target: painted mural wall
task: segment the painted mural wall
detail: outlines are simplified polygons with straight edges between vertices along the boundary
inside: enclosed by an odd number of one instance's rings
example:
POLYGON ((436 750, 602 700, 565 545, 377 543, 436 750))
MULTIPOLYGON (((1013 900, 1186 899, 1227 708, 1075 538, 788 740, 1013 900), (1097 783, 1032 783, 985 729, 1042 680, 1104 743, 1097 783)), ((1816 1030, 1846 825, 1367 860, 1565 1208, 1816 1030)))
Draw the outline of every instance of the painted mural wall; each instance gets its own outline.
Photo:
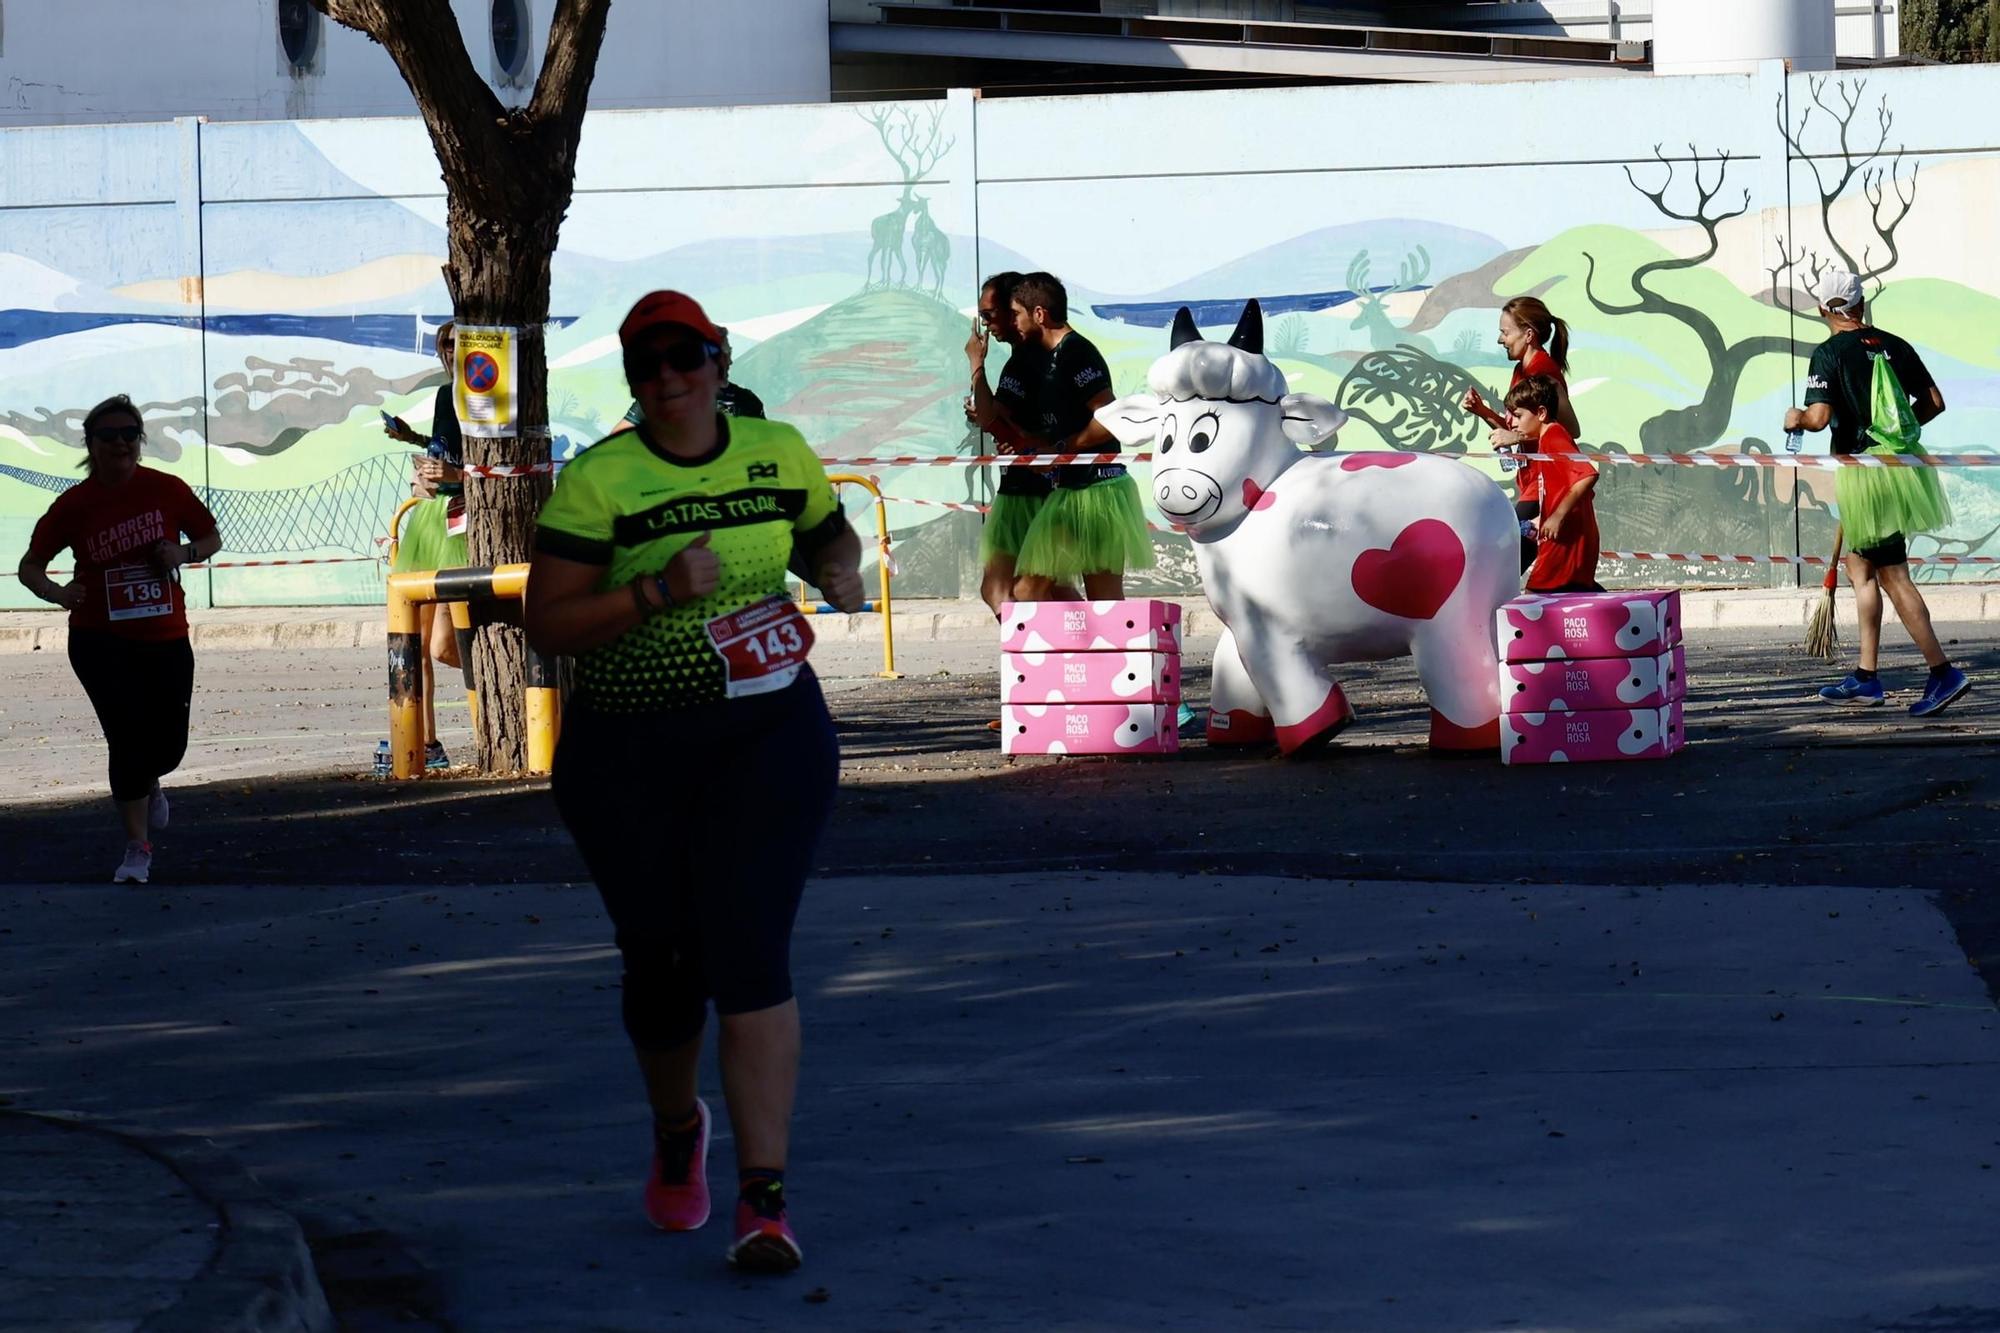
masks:
MULTIPOLYGON (((1138 388, 1180 303, 1223 330, 1249 296, 1264 303, 1271 350, 1295 387, 1329 396, 1354 415, 1340 448, 1478 449, 1484 430, 1456 406, 1468 385, 1496 395, 1511 369, 1493 338, 1501 302, 1538 294, 1572 324, 1571 383, 1586 446, 1621 452, 1774 452, 1811 349, 1825 334, 1802 294, 1816 266, 1838 258, 1870 276, 1876 321, 1912 339, 1938 377, 1950 409, 1924 433, 1933 451, 1987 451, 2000 433, 2000 253, 1985 237, 2000 183, 2000 69, 1930 69, 1786 78, 1775 65, 1754 76, 1449 87, 1356 88, 610 113, 591 116, 555 275, 549 348, 555 452, 568 457, 612 428, 627 405, 614 329, 636 294, 661 285, 694 291, 732 332, 737 378, 833 459, 983 454, 963 418, 965 336, 980 273, 1046 267, 1068 281, 1075 324, 1105 351, 1120 393, 1138 388)), ((52 495, 77 480, 82 411, 114 391, 145 404, 152 460, 204 490, 224 527, 223 562, 296 561, 190 576, 197 605, 378 601, 383 533, 407 486, 411 452, 381 434, 383 410, 422 427, 441 377, 431 335, 450 310, 441 277, 444 198, 420 123, 379 120, 0 130, 0 546, 8 569, 52 495)), ((1833 544, 1830 471, 1607 467, 1598 507, 1608 549, 1824 556, 1833 544)), ((905 595, 974 595, 977 513, 995 483, 989 468, 860 466, 888 491, 905 595)), ((1944 473, 1956 523, 1915 554, 2000 555, 2000 475, 1964 469, 1944 473)), ((1614 580, 1792 583, 1792 569, 1629 562, 1606 569, 1614 580)), ((1179 538, 1163 532, 1150 591, 1193 591, 1193 564, 1179 538)), ((0 579, 0 605, 29 603, 13 579, 0 579)), ((1931 565, 1922 577, 1976 576, 1980 569, 1931 565)))

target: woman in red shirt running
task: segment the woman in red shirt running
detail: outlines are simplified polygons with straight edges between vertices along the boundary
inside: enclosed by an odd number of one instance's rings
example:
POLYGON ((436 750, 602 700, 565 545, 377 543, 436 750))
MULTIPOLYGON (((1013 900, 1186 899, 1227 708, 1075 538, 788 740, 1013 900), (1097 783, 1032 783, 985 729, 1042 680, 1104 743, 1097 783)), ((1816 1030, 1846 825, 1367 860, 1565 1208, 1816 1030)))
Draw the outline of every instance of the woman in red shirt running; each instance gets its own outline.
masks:
POLYGON ((125 853, 112 882, 147 883, 152 859, 149 830, 167 826, 169 808, 158 778, 179 766, 188 738, 194 665, 178 568, 212 556, 222 545, 215 518, 181 479, 139 465, 145 435, 140 412, 126 395, 117 395, 94 407, 84 420, 87 478, 58 496, 37 524, 18 568, 22 584, 40 599, 69 609, 68 657, 97 714, 108 745, 110 789, 124 822, 125 853), (46 573, 51 558, 67 547, 75 554, 72 582, 58 586, 46 573))
MULTIPOLYGON (((1554 315, 1538 297, 1525 296, 1512 299, 1501 308, 1497 341, 1516 364, 1509 386, 1510 391, 1531 376, 1547 376, 1555 381, 1560 396, 1555 420, 1574 440, 1581 433, 1565 384, 1569 335, 1567 323, 1554 315)), ((1467 390, 1461 406, 1494 427, 1489 440, 1494 449, 1518 449, 1524 441, 1503 412, 1486 403, 1475 388, 1467 390)), ((1516 474, 1516 516, 1525 524, 1538 523, 1542 513, 1542 485, 1536 463, 1527 459, 1516 474)), ((1525 573, 1537 556, 1537 541, 1525 525, 1522 541, 1522 568, 1525 573)))

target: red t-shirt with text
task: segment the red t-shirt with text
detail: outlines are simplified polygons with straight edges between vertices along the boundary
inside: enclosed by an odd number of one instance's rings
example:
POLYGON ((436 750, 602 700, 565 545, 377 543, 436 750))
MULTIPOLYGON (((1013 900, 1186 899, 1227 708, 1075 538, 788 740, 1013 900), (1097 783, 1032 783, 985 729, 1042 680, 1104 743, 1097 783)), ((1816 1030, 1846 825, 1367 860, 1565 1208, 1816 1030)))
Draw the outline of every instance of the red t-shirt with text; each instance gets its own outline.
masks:
MULTIPOLYGON (((1527 354, 1516 366, 1509 384, 1509 391, 1518 386, 1524 379, 1539 375, 1555 379, 1560 384, 1565 382, 1562 372, 1551 354, 1542 348, 1531 348, 1527 354)), ((1536 500, 1541 492, 1540 475, 1534 462, 1530 461, 1524 463, 1516 474, 1517 499, 1524 501, 1536 500)), ((1523 451, 1532 450, 1532 442, 1521 446, 1523 451)))
MULTIPOLYGON (((1545 591, 1594 582, 1601 549, 1593 492, 1584 494, 1565 516, 1561 538, 1541 543, 1525 584, 1530 592, 1545 591)), ((1597 475, 1597 468, 1581 452, 1565 428, 1551 421, 1535 443, 1543 460, 1537 464, 1542 492, 1542 515, 1553 514, 1572 488, 1586 478, 1597 475)))
POLYGON ((112 488, 88 477, 59 496, 36 525, 27 554, 45 563, 67 548, 74 553, 74 582, 85 590, 85 600, 70 613, 70 627, 111 632, 134 640, 165 641, 188 636, 185 598, 177 576, 163 573, 148 559, 156 543, 205 538, 216 530, 216 520, 191 489, 177 477, 141 466, 124 484, 112 488))

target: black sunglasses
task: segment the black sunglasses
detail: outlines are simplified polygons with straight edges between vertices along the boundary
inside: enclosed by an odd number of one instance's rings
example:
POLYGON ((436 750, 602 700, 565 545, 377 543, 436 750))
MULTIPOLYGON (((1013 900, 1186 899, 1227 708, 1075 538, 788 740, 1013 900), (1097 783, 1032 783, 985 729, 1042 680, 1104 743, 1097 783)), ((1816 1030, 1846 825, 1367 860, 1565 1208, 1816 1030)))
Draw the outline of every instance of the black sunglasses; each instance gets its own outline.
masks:
POLYGON ((92 430, 90 437, 93 442, 104 444, 118 443, 129 444, 138 440, 143 432, 140 426, 119 426, 117 427, 99 427, 92 430))
POLYGON ((719 346, 705 341, 678 341, 656 349, 636 349, 627 353, 624 362, 628 382, 635 384, 648 381, 656 377, 664 367, 681 374, 689 374, 697 371, 719 353, 719 346))

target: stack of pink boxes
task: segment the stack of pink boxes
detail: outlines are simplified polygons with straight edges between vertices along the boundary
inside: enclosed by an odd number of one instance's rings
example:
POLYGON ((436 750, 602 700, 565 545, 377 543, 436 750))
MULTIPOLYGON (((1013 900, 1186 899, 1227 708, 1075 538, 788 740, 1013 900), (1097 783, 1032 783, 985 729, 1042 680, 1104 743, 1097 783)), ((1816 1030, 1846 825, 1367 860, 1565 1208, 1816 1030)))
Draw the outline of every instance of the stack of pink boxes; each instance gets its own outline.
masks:
POLYGON ((1685 742, 1683 716, 1686 676, 1678 591, 1527 595, 1509 602, 1497 612, 1500 665, 1502 759, 1508 764, 1663 758, 1677 752, 1685 742))
POLYGON ((1132 599, 1113 602, 1027 602, 1003 604, 1001 623, 1002 753, 1013 754, 1167 754, 1180 749, 1175 717, 1181 696, 1181 606, 1163 601, 1132 599))

